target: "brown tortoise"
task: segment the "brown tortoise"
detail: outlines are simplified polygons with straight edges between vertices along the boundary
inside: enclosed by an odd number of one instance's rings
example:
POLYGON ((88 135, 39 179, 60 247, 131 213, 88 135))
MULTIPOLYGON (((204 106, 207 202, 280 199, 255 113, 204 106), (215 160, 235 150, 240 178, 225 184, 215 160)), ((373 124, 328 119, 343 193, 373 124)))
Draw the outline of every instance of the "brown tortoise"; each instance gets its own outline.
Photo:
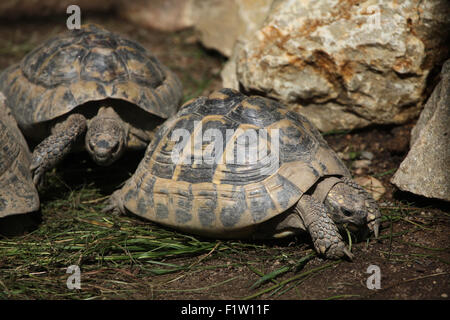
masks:
POLYGON ((80 145, 75 143, 79 137, 85 134, 85 148, 99 165, 108 165, 120 157, 126 148, 134 149, 146 147, 156 126, 177 111, 182 99, 182 86, 176 75, 163 65, 149 52, 137 43, 115 34, 95 25, 88 25, 78 30, 73 30, 59 35, 47 41, 24 57, 21 62, 6 69, 0 76, 0 89, 4 92, 13 113, 26 137, 40 143, 33 152, 32 167, 35 183, 39 184, 44 173, 53 167, 69 152, 80 145))
POLYGON ((255 96, 248 97, 231 89, 224 89, 186 103, 175 116, 167 120, 157 131, 135 173, 122 188, 114 193, 104 211, 117 210, 123 213, 128 211, 155 222, 184 231, 210 237, 227 238, 276 238, 295 234, 300 231, 308 231, 312 238, 316 250, 327 258, 352 257, 345 245, 339 232, 344 226, 356 231, 373 231, 377 237, 380 220, 380 213, 375 201, 364 189, 351 180, 349 171, 327 144, 318 131, 306 118, 287 109, 273 100, 255 96), (252 140, 249 128, 260 132, 267 132, 252 140), (216 144, 224 136, 225 142, 216 144), (263 153, 264 144, 268 151, 263 153), (242 150, 247 151, 243 157, 242 150))
POLYGON ((39 200, 37 191, 33 183, 29 169, 31 157, 27 144, 14 119, 4 102, 5 98, 0 91, 0 218, 34 212, 39 209, 39 200))

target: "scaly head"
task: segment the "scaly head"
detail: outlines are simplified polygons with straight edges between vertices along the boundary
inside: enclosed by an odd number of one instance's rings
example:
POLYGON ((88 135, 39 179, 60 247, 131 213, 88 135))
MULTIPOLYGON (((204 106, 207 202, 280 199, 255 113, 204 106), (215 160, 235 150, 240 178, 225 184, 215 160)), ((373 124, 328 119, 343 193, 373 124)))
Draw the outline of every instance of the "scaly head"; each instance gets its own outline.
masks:
POLYGON ((377 204, 370 194, 355 182, 348 178, 341 178, 341 182, 334 185, 329 192, 325 200, 325 204, 328 208, 332 219, 339 227, 347 226, 350 230, 355 231, 364 230, 366 227, 374 233, 375 237, 378 237, 381 214, 377 204))
POLYGON ((123 122, 111 108, 100 108, 98 115, 90 120, 86 134, 85 142, 86 148, 94 161, 98 164, 104 166, 110 165, 120 157, 125 150, 127 142, 127 138, 128 134, 125 126, 123 122))

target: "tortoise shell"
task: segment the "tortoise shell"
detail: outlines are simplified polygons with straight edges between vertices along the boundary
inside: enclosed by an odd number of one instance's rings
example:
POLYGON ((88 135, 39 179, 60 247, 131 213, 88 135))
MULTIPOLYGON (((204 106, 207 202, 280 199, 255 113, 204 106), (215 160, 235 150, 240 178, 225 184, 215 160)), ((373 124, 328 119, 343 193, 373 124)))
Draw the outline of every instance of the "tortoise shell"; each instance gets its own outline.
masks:
POLYGON ((37 191, 33 183, 29 169, 31 159, 31 155, 26 142, 9 110, 4 103, 5 97, 0 92, 0 218, 12 215, 32 212, 39 209, 39 200, 37 191))
POLYGON ((323 176, 350 176, 346 167, 329 147, 318 131, 306 118, 285 108, 275 100, 254 96, 249 97, 230 89, 223 89, 206 97, 200 97, 183 105, 179 112, 159 128, 136 172, 121 190, 123 207, 146 219, 184 231, 207 236, 230 238, 249 236, 256 225, 268 220, 289 209, 323 176), (200 139, 202 134, 207 136, 208 129, 224 137, 223 148, 213 152, 210 147, 212 139, 200 139), (245 135, 253 131, 259 132, 258 143, 250 143, 245 135), (190 141, 182 145, 178 132, 188 132, 190 141), (238 147, 243 145, 249 150, 237 161, 232 161, 239 158, 238 147), (198 149, 203 151, 203 161, 194 161, 199 158, 198 149), (220 161, 205 161, 209 154, 220 161), (173 158, 174 149, 179 156, 173 158), (267 152, 260 152, 265 146, 267 152))
POLYGON ((182 98, 182 88, 179 79, 154 56, 139 44, 95 25, 88 25, 78 30, 72 30, 50 39, 25 56, 21 62, 6 69, 0 77, 0 88, 4 93, 20 126, 25 127, 56 118, 89 101, 100 100, 108 98, 121 99, 137 105, 145 111, 163 118, 167 118, 176 112, 182 98))

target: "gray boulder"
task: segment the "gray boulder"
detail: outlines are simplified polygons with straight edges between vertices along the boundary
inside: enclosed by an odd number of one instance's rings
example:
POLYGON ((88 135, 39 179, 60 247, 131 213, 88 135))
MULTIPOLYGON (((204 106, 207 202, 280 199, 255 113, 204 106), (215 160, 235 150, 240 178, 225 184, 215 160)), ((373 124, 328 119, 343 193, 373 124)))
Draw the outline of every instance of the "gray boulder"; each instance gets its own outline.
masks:
POLYGON ((135 0, 131 1, 121 0, 118 10, 119 15, 124 18, 133 23, 143 27, 167 31, 172 31, 181 30, 193 26, 195 21, 194 6, 194 0, 135 0))
POLYGON ((194 4, 195 20, 195 28, 199 34, 200 40, 205 46, 216 50, 228 57, 232 54, 236 41, 239 39, 245 40, 248 36, 252 36, 259 28, 269 12, 270 7, 273 0, 196 0, 194 4))
POLYGON ((411 148, 408 154, 391 180, 392 183, 402 190, 427 197, 440 199, 450 201, 450 58, 444 65, 441 72, 441 80, 434 90, 427 102, 416 125, 412 131, 411 140, 411 148))

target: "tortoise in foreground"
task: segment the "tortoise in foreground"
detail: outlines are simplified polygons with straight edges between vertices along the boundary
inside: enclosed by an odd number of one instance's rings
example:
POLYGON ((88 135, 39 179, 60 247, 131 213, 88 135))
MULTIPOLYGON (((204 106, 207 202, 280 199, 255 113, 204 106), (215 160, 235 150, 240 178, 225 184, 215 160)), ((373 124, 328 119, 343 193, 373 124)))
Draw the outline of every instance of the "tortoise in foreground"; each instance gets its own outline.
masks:
POLYGON ((340 229, 346 226, 350 229, 373 231, 377 237, 380 220, 380 212, 375 201, 364 189, 351 180, 349 171, 327 144, 318 131, 306 118, 287 109, 273 100, 255 96, 248 97, 232 89, 223 89, 210 95, 186 103, 175 116, 167 120, 157 131, 134 175, 128 180, 124 186, 113 194, 105 211, 131 212, 149 220, 187 232, 210 237, 223 238, 278 238, 306 231, 311 235, 316 250, 327 258, 352 257, 340 234, 340 229), (259 132, 255 139, 254 131, 259 132))
POLYGON ((0 218, 34 212, 39 209, 39 200, 37 191, 33 183, 29 169, 31 157, 27 144, 14 119, 4 103, 5 98, 0 91, 0 218))
POLYGON ((24 57, 21 62, 6 69, 0 76, 0 88, 4 93, 15 117, 25 136, 36 143, 40 142, 34 150, 32 160, 33 180, 38 185, 44 173, 53 167, 70 151, 83 145, 78 143, 79 137, 85 134, 85 147, 95 162, 101 165, 109 165, 121 156, 125 149, 139 149, 147 146, 157 125, 177 111, 182 101, 182 86, 176 75, 163 65, 149 52, 139 44, 115 34, 95 25, 88 25, 78 30, 68 31, 47 41, 24 57))

